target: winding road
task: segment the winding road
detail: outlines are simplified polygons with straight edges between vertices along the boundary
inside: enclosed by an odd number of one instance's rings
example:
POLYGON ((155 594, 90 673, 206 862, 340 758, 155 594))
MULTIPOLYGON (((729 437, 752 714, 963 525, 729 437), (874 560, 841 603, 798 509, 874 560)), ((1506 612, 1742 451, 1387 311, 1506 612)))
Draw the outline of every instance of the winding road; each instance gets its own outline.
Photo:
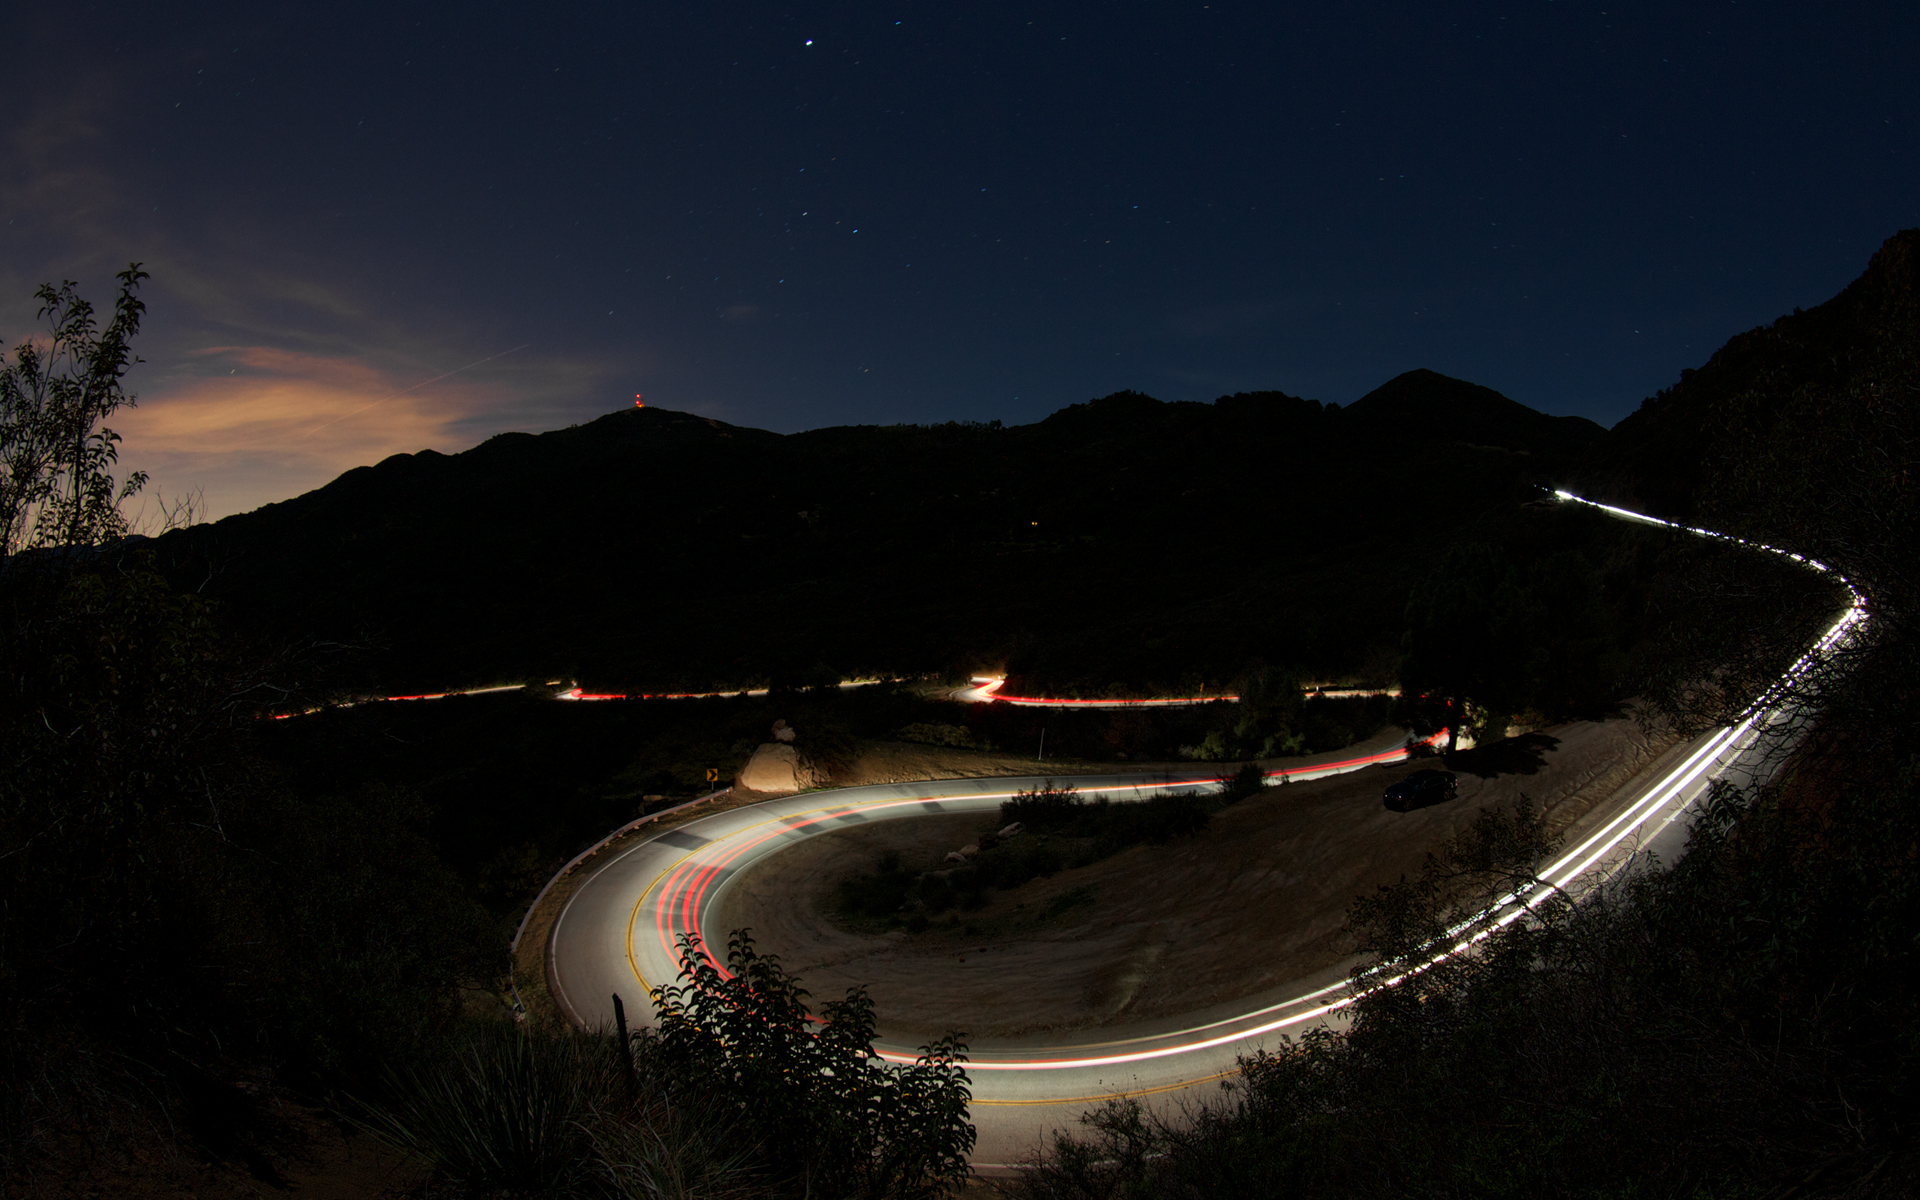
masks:
MULTIPOLYGON (((555 995, 573 1020, 588 1028, 612 1024, 612 994, 621 993, 629 1013, 645 1014, 647 991, 677 975, 677 936, 688 931, 724 946, 726 930, 705 927, 732 883, 757 862, 819 834, 874 822, 996 811, 1002 799, 1044 784, 1036 777, 930 781, 806 793, 708 816, 636 844, 592 870, 555 920, 548 952, 555 995)), ((1338 968, 1269 993, 1174 1020, 1086 1031, 1086 1041, 1012 1040, 977 1042, 970 1047, 977 1167, 1015 1164, 1038 1149, 1050 1129, 1070 1127, 1081 1112, 1116 1094, 1167 1096, 1215 1084, 1264 1041, 1323 1022, 1336 1021, 1355 997, 1338 968)), ((1768 776, 1803 718, 1792 700, 1791 681, 1827 658, 1866 618, 1857 591, 1853 603, 1742 723, 1671 749, 1568 830, 1565 852, 1540 873, 1549 884, 1577 896, 1649 852, 1671 862, 1685 846, 1688 811, 1717 778, 1742 783, 1768 776)), ((1120 800, 1215 786, 1215 776, 1117 774, 1071 778, 1078 789, 1120 800)), ((1405 747, 1289 768, 1284 774, 1301 781, 1407 757, 1405 747)), ((1498 920, 1515 921, 1544 891, 1506 898, 1498 920)), ((910 1062, 914 1046, 881 1041, 876 1046, 885 1059, 910 1062)), ((1670 525, 1632 512, 1595 505, 1621 518, 1670 525)), ((1790 555, 1813 570, 1827 571, 1822 564, 1790 555)), ((1562 492, 1563 502, 1593 503, 1562 492)))

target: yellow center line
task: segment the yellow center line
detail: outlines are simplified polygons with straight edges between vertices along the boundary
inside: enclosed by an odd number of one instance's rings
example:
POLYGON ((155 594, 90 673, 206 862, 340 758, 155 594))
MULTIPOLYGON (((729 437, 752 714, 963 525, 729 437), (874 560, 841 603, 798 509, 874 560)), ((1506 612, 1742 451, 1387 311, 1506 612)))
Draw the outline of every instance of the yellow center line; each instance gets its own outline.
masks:
MULTIPOLYGON (((773 825, 785 824, 798 817, 811 817, 840 810, 850 812, 859 811, 866 806, 844 802, 771 818, 738 830, 693 849, 661 870, 641 893, 630 913, 626 928, 625 944, 626 956, 632 974, 651 997, 653 988, 637 965, 633 945, 633 930, 641 909, 662 880, 701 852, 726 840, 773 825)), ((952 800, 1005 798, 1015 794, 1010 792, 939 796, 905 799, 892 802, 904 805, 952 800)), ((694 821, 672 830, 665 830, 644 841, 637 843, 625 853, 631 853, 669 833, 688 828, 694 821)))
MULTIPOLYGON (((864 806, 842 802, 760 821, 690 850, 660 870, 643 890, 630 911, 625 933, 625 955, 631 972, 650 998, 654 989, 638 966, 634 948, 634 927, 647 900, 666 878, 704 850, 720 845, 723 841, 772 826, 786 824, 797 818, 809 818, 831 813, 860 811, 864 806)), ((971 1104, 987 1106, 1037 1106, 1084 1103, 1114 1098, 1145 1096, 1180 1090, 1219 1080, 1239 1073, 1238 1067, 1210 1075, 1144 1089, 1111 1092, 1088 1096, 1015 1100, 972 1099, 971 1104)), ((933 796, 892 802, 900 805, 954 800, 999 798, 1013 793, 986 793, 970 795, 933 796)), ((633 852, 675 830, 666 830, 630 847, 621 857, 633 852)), ((1114 1043, 1094 1043, 1085 1047, 1075 1046, 1064 1049, 1095 1049, 1109 1046, 1114 1043)), ((1147 1037, 1127 1041, 1153 1040, 1147 1037)))

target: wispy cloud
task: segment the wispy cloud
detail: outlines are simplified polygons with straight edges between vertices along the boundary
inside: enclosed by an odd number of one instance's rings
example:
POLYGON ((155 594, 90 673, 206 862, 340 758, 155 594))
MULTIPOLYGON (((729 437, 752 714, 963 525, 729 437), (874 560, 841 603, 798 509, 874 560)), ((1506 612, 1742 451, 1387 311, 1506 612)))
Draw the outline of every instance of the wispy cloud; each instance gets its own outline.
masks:
POLYGON ((501 380, 377 365, 361 357, 316 355, 264 346, 224 346, 200 351, 113 422, 124 439, 123 468, 146 470, 165 495, 202 491, 212 518, 240 512, 317 487, 346 470, 402 452, 465 449, 475 423, 510 427, 524 404, 520 391, 501 380))
POLYGON ((141 290, 149 312, 135 349, 145 360, 127 379, 141 401, 110 422, 123 437, 121 471, 147 470, 150 496, 202 494, 211 517, 241 512, 321 486, 347 469, 426 448, 455 453, 504 430, 545 430, 607 412, 640 385, 625 382, 657 369, 657 354, 646 347, 588 348, 560 321, 498 317, 463 297, 395 285, 410 258, 376 236, 344 236, 292 204, 263 203, 258 192, 208 185, 247 165, 216 143, 191 170, 149 141, 131 97, 184 96, 198 64, 223 60, 225 54, 190 45, 149 57, 146 73, 132 79, 95 69, 47 77, 29 88, 19 72, 7 80, 0 120, 0 350, 42 330, 32 290, 71 277, 98 308, 112 304, 112 273, 137 258, 153 276, 141 290))

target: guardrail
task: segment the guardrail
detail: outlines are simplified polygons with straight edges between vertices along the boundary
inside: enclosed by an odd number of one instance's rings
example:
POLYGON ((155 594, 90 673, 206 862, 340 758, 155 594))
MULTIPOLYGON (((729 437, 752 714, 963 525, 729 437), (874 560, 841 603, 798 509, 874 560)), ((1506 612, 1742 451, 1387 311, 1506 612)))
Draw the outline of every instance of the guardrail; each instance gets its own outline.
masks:
POLYGON ((573 858, 551 877, 529 905, 522 917, 510 942, 510 947, 517 953, 518 944, 530 919, 537 910, 540 903, 557 883, 566 877, 577 867, 619 837, 641 826, 665 816, 705 803, 732 792, 732 785, 689 801, 644 815, 616 829, 573 858))

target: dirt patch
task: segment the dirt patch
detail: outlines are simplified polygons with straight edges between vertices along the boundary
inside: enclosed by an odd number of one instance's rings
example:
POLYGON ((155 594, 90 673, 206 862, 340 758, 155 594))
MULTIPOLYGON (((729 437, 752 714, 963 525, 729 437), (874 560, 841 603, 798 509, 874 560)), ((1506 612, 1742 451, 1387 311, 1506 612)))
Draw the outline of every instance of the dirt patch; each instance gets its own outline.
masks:
POLYGON ((866 870, 888 849, 920 858, 965 844, 987 821, 973 816, 882 823, 815 837, 756 867, 731 888, 712 931, 753 927, 758 944, 802 978, 819 1002, 859 983, 870 987, 886 1035, 914 1041, 959 1028, 974 1037, 1014 1037, 1170 1017, 1255 995, 1333 968, 1350 955, 1344 915, 1354 896, 1418 870, 1426 853, 1483 809, 1529 796, 1555 832, 1564 831, 1671 743, 1624 719, 1544 729, 1519 747, 1489 746, 1478 757, 1449 760, 1460 776, 1458 801, 1404 814, 1384 810, 1381 789, 1423 764, 1402 764, 1273 789, 1219 813, 1203 835, 1164 846, 1138 846, 1097 863, 993 895, 987 907, 920 934, 855 932, 833 920, 835 883, 866 870))

